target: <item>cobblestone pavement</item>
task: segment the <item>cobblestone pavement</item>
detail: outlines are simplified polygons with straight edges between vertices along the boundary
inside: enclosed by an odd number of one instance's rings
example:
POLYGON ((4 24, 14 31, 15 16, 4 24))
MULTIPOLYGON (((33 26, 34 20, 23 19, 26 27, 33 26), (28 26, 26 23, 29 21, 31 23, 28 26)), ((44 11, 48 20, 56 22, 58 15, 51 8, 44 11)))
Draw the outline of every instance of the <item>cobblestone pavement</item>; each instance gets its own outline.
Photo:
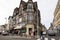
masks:
POLYGON ((38 40, 35 38, 29 38, 17 36, 0 36, 0 40, 38 40))

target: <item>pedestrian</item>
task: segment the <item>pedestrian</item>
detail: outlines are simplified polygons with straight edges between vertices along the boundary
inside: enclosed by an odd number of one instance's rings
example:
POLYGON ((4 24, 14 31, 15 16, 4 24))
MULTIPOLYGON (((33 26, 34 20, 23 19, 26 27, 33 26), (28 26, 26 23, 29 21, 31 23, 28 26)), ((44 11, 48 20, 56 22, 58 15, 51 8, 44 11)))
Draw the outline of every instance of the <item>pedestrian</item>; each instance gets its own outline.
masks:
POLYGON ((33 38, 34 34, 34 32, 31 32, 31 38, 33 38))
POLYGON ((40 36, 41 40, 45 40, 44 39, 43 31, 42 31, 40 36))

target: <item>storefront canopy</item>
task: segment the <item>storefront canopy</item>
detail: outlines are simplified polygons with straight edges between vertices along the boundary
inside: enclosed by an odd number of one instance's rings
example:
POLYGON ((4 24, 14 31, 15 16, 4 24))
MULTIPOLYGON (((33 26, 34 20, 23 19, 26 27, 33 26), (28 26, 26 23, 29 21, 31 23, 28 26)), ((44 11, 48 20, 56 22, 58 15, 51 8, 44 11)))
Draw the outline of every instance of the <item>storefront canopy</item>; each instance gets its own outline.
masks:
POLYGON ((21 29, 22 27, 23 26, 18 26, 13 29, 21 29))

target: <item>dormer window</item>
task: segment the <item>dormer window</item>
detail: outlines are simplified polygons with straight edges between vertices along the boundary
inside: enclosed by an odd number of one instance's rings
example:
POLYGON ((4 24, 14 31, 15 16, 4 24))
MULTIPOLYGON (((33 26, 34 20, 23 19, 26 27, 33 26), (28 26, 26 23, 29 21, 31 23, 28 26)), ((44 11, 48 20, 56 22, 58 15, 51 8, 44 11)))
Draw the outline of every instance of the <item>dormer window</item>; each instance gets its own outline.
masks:
POLYGON ((33 7, 33 5, 32 4, 28 4, 27 8, 30 9, 34 8, 33 7))

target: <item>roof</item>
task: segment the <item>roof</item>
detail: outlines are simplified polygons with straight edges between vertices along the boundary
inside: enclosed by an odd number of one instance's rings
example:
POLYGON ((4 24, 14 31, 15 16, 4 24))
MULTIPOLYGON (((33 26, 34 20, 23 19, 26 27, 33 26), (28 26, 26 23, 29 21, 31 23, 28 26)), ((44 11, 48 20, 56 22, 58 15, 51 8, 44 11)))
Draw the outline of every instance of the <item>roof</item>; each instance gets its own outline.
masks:
MULTIPOLYGON (((20 5, 22 4, 23 8, 23 10, 26 10, 27 8, 27 4, 30 2, 26 2, 22 1, 21 0, 20 5)), ((37 9, 36 10, 37 7, 37 2, 32 2, 35 12, 37 9)), ((33 0, 28 0, 31 1, 33 0)), ((20 9, 20 6, 19 7, 20 9)))
MULTIPOLYGON (((27 4, 26 2, 22 1, 21 0, 20 5, 22 4, 23 8, 26 8, 27 4)), ((20 9, 20 6, 19 7, 20 9)))

